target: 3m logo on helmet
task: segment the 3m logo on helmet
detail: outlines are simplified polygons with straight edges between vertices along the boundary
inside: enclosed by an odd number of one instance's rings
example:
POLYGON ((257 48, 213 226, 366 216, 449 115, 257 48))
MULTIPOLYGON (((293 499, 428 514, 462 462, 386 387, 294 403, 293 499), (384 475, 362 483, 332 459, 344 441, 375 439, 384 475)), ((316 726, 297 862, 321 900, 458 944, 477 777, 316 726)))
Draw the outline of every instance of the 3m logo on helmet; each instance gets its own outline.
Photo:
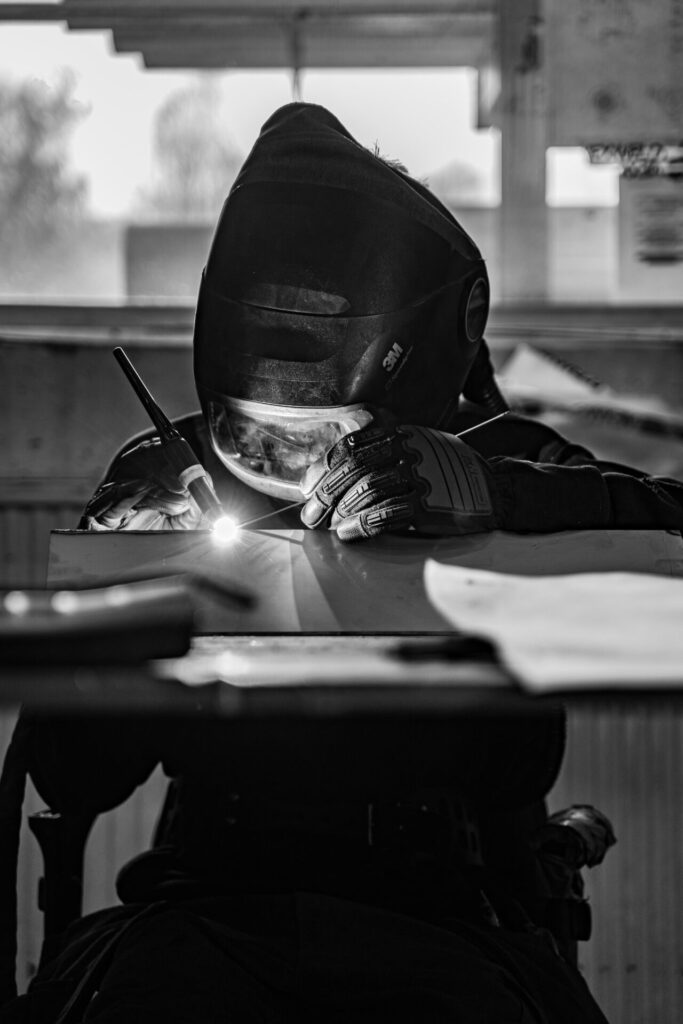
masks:
POLYGON ((398 343, 394 343, 389 351, 384 358, 382 365, 387 372, 392 372, 403 353, 403 348, 398 343))

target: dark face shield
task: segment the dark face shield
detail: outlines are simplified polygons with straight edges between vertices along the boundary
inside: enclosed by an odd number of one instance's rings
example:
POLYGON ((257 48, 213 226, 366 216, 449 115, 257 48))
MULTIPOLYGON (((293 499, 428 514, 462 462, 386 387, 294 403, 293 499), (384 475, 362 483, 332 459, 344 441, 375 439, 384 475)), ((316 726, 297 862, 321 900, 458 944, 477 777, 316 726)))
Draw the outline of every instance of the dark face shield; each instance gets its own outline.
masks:
POLYGON ((479 249, 455 219, 422 184, 391 167, 355 141, 331 113, 315 105, 291 104, 276 112, 265 125, 223 207, 201 284, 194 330, 194 366, 197 389, 218 454, 231 471, 262 491, 296 497, 301 469, 347 432, 347 413, 360 407, 386 409, 404 423, 448 429, 480 344, 488 311, 488 277, 479 249))
POLYGON ((480 334, 472 326, 483 323, 488 293, 484 277, 465 276, 440 288, 411 305, 395 311, 361 316, 308 314, 258 307, 217 295, 206 277, 202 283, 195 327, 195 377, 202 405, 228 397, 279 406, 312 408, 369 405, 387 409, 407 423, 446 428, 478 348, 480 334))
POLYGON ((373 415, 361 406, 310 408, 275 406, 257 402, 226 398, 222 401, 210 400, 206 407, 212 444, 218 456, 231 473, 253 488, 275 497, 292 501, 303 498, 299 483, 307 468, 343 436, 369 424, 373 415))

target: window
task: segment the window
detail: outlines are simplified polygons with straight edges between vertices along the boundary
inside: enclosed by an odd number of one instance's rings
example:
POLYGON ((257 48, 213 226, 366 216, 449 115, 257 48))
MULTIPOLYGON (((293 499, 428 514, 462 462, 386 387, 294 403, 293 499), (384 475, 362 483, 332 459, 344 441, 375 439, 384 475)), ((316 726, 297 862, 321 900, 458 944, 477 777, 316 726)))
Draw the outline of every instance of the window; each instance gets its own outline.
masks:
MULTIPOLYGON (((292 98, 292 77, 287 71, 205 73, 145 70, 137 54, 113 54, 106 33, 69 31, 59 24, 0 24, 0 110, 2 234, 0 241, 0 302, 194 302, 214 223, 236 173, 268 115, 292 98)), ((301 98, 328 106, 361 142, 405 163, 413 174, 425 180, 456 213, 484 250, 490 244, 492 210, 499 201, 498 136, 494 129, 478 131, 473 127, 476 72, 462 67, 456 70, 310 71, 301 74, 301 98)))

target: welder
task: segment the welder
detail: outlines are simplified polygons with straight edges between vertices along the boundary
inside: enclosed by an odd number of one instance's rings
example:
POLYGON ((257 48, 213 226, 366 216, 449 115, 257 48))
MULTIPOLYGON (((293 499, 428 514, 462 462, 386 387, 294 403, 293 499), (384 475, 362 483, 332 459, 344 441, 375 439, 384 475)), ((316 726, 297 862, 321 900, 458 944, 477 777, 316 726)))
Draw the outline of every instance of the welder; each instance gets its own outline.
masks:
MULTIPOLYGON (((224 205, 200 286, 194 333, 194 370, 201 411, 176 423, 211 473, 224 506, 244 519, 301 500, 303 509, 286 513, 279 525, 334 529, 344 541, 407 528, 441 536, 498 529, 539 532, 581 528, 683 528, 683 484, 603 462, 541 424, 510 414, 502 424, 469 435, 467 444, 452 435, 507 408, 495 382, 484 336, 490 303, 486 265, 474 242, 426 186, 358 144, 332 114, 316 105, 292 104, 276 112, 264 126, 224 205)), ((128 444, 86 510, 83 525, 91 529, 188 529, 202 524, 201 514, 170 468, 157 438, 128 444)))
MULTIPOLYGON (((36 721, 29 768, 40 793, 55 810, 111 807, 144 780, 160 760, 174 782, 153 849, 123 869, 118 884, 125 921, 94 988, 84 1021, 168 1020, 480 1021, 533 1020, 556 1024, 605 1021, 564 948, 587 933, 575 887, 578 868, 599 863, 614 838, 609 822, 594 808, 574 808, 548 820, 543 802, 557 776, 565 744, 563 713, 552 710, 527 717, 362 726, 290 731, 277 722, 230 733, 206 723, 136 729, 36 721), (296 755, 272 759, 283 744, 296 755)), ((212 478, 220 503, 237 521, 284 509, 269 525, 333 530, 350 542, 397 530, 440 535, 499 530, 544 532, 570 528, 683 528, 683 485, 601 462, 546 427, 510 414, 460 440, 457 433, 504 410, 484 339, 489 303, 488 272, 478 248, 447 209, 405 170, 359 145, 329 111, 297 102, 280 109, 266 122, 225 203, 201 282, 194 331, 195 378, 201 411, 175 422, 212 478)), ((93 530, 201 528, 203 516, 169 466, 159 437, 135 437, 117 456, 84 512, 81 527, 93 530)), ((61 983, 74 969, 73 942, 52 974, 61 983)))

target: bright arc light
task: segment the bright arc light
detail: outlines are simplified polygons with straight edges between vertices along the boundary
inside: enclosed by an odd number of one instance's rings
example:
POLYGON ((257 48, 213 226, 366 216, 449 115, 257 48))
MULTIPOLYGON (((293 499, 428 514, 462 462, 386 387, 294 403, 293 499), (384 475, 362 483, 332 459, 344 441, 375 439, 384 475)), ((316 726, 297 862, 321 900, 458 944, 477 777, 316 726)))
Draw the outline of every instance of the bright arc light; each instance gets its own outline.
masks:
POLYGON ((227 545, 235 540, 239 532, 239 526, 233 519, 228 516, 223 516, 216 521, 213 527, 213 535, 216 542, 221 545, 227 545))
POLYGON ((29 612, 31 602, 28 596, 25 592, 18 590, 14 590, 7 593, 4 598, 4 607, 9 614, 16 615, 23 615, 29 612))
POLYGON ((72 592, 66 591, 58 591, 51 597, 51 605, 53 609, 59 613, 66 614, 71 614, 77 611, 80 603, 77 595, 72 592))

